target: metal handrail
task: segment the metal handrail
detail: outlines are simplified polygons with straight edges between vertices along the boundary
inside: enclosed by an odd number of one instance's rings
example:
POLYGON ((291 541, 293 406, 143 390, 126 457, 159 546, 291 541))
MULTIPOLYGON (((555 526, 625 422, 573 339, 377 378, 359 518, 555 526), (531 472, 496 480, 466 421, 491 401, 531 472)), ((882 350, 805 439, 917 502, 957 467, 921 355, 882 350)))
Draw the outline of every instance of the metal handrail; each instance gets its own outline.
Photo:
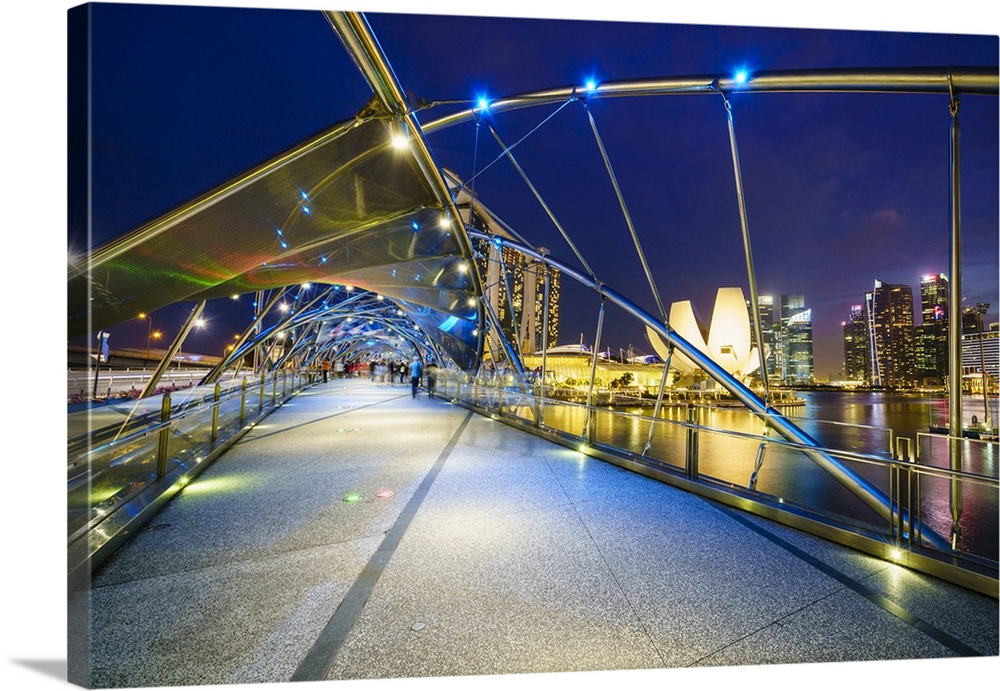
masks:
MULTIPOLYGON (((127 434, 89 449, 68 461, 68 471, 85 470, 68 478, 68 491, 71 499, 76 488, 85 488, 87 506, 80 510, 86 518, 68 536, 70 588, 77 586, 83 574, 113 553, 136 528, 146 522, 170 498, 262 419, 314 382, 302 373, 294 371, 290 387, 287 372, 274 372, 269 379, 263 377, 230 389, 223 396, 218 385, 211 394, 171 409, 169 393, 163 395, 163 417, 127 434), (147 444, 137 452, 142 456, 134 476, 117 481, 127 492, 107 510, 97 511, 92 486, 93 481, 114 466, 116 449, 123 450, 118 458, 133 452, 137 443, 147 444), (167 458, 170 430, 191 428, 192 421, 205 429, 181 455, 188 452, 195 462, 180 457, 174 458, 172 467, 168 467, 167 458), (219 424, 219 410, 238 399, 240 403, 239 413, 222 428, 219 424), (248 407, 248 394, 260 393, 258 401, 248 407), (278 378, 285 381, 279 393, 278 378)), ((75 524, 72 511, 68 515, 70 527, 75 524)))

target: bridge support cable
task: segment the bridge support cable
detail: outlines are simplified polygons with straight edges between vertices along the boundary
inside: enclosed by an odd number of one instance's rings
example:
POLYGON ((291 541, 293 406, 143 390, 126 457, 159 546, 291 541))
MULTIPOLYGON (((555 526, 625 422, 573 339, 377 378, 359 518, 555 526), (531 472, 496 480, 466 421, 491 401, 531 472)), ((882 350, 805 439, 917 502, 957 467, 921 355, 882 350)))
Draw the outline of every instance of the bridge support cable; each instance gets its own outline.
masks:
MULTIPOLYGON (((731 102, 723 91, 719 89, 727 115, 727 120, 742 235, 752 308, 752 319, 759 363, 759 371, 764 395, 763 400, 765 409, 770 406, 769 378, 766 363, 766 357, 761 324, 761 316, 757 283, 749 233, 746 206, 738 148, 731 102)), ((754 468, 748 483, 748 489, 755 489, 758 475, 764 460, 769 430, 768 420, 764 418, 763 439, 759 445, 756 454, 754 468)))
POLYGON ((592 443, 596 440, 596 411, 593 406, 593 397, 597 365, 601 343, 605 310, 605 297, 601 295, 596 334, 593 348, 590 379, 588 388, 586 417, 582 436, 592 443))
MULTIPOLYGON (((962 389, 961 324, 962 276, 960 142, 959 105, 953 89, 951 74, 947 80, 949 85, 950 143, 949 149, 950 167, 950 263, 948 348, 949 377, 949 465, 952 470, 962 470, 962 389)), ((952 477, 950 489, 950 505, 952 518, 951 533, 952 548, 956 550, 961 538, 960 520, 963 508, 962 488, 959 478, 952 477)))
MULTIPOLYGON (((587 114, 590 125, 607 171, 615 192, 639 259, 650 287, 652 294, 663 321, 669 328, 669 320, 657 287, 640 242, 632 219, 605 146, 592 112, 585 101, 581 101, 587 114)), ((662 401, 669 372, 670 362, 673 353, 673 349, 668 340, 668 356, 665 363, 646 443, 642 453, 646 454, 650 448, 656 424, 662 405, 662 401)))
MULTIPOLYGON (((889 499, 880 489, 832 456, 829 451, 776 409, 767 407, 759 396, 704 353, 648 312, 605 284, 593 280, 574 268, 528 247, 503 238, 502 243, 530 257, 558 269, 562 275, 596 291, 605 299, 618 306, 673 344, 684 355, 730 393, 753 413, 770 424, 773 431, 800 447, 806 456, 869 507, 889 525, 895 516, 894 508, 889 499)), ((942 550, 950 549, 950 543, 928 527, 922 526, 920 536, 923 542, 942 550)), ((478 231, 472 234, 476 237, 491 237, 478 231)))
MULTIPOLYGON (((501 147, 501 152, 489 163, 480 170, 474 172, 473 176, 468 180, 464 182, 468 185, 473 185, 475 179, 505 157, 512 157, 511 151, 518 146, 531 136, 570 103, 575 99, 571 98, 563 103, 551 113, 538 123, 532 129, 513 144, 509 146, 504 145, 499 139, 492 127, 487 123, 501 147)), ((476 115, 477 131, 480 123, 484 121, 482 117, 484 110, 480 108, 473 111, 476 115)))
POLYGON ((586 112, 593 133, 611 182, 613 186, 627 226, 658 309, 664 321, 667 322, 667 315, 637 234, 631 215, 629 211, 605 146, 598 130, 596 122, 590 109, 585 101, 581 101, 586 112))
MULTIPOLYGON (((596 276, 593 271, 556 217, 512 154, 508 150, 507 155, 513 165, 527 186, 569 246, 578 260, 593 280, 596 281, 596 276)), ((503 141, 494 128, 490 125, 490 131, 501 147, 504 147, 503 141)))
MULTIPOLYGON (((648 453, 651 446, 654 433, 660 413, 666 385, 669 375, 669 371, 674 349, 672 343, 668 338, 667 345, 668 350, 660 381, 657 397, 652 414, 647 439, 642 452, 644 456, 648 453)), ((670 331, 668 323, 666 331, 670 331)))
POLYGON ((206 301, 202 300, 196 304, 174 340, 163 356, 137 399, 135 404, 121 425, 114 439, 117 440, 127 427, 141 400, 152 395, 163 375, 167 370, 173 358, 177 353, 190 330, 203 313, 206 301))

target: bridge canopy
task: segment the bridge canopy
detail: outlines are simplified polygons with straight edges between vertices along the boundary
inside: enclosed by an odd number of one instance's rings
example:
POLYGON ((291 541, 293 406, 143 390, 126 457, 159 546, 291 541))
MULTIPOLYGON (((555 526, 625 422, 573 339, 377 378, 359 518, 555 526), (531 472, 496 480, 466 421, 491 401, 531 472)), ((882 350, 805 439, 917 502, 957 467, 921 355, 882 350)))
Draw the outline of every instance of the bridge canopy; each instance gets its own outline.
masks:
POLYGON ((363 289, 391 300, 444 353, 465 370, 477 366, 482 348, 478 285, 462 223, 442 207, 415 161, 413 148, 401 137, 397 120, 381 111, 374 101, 355 118, 335 126, 91 253, 89 261, 70 267, 68 291, 70 339, 114 325, 174 303, 228 297, 308 283, 331 284, 363 289))

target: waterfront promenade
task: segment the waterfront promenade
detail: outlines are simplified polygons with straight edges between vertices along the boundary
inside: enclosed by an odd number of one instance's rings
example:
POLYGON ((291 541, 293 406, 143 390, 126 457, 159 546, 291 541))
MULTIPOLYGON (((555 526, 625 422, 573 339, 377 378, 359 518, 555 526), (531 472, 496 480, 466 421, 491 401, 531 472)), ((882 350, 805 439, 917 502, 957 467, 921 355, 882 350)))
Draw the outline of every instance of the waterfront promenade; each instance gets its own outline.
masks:
MULTIPOLYGON (((703 683, 725 668, 744 685, 775 679, 782 664, 904 660, 890 668, 894 681, 933 679, 928 660, 952 676, 997 667, 998 604, 995 600, 714 503, 508 427, 426 394, 412 400, 408 387, 339 380, 310 388, 275 411, 197 478, 100 569, 89 592, 70 594, 70 607, 91 606, 89 685, 96 687, 273 684, 289 681, 408 679, 421 688, 469 676, 477 685, 575 686, 588 679, 632 684, 703 683), (633 677, 624 670, 661 670, 633 677)), ((815 689, 850 676, 886 673, 877 665, 797 665, 792 673, 815 689)))

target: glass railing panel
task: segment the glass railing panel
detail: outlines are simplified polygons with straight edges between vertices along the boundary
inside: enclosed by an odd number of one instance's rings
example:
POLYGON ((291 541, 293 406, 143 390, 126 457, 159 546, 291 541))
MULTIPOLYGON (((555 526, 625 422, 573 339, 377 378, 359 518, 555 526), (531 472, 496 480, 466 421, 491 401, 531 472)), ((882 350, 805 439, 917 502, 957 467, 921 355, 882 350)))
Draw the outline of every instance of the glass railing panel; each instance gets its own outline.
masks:
POLYGON ((996 479, 987 478, 955 477, 917 468, 914 473, 919 482, 920 516, 922 523, 944 538, 950 538, 953 519, 953 506, 958 507, 959 540, 956 547, 961 552, 993 561, 998 560, 998 492, 996 479))
POLYGON ((953 506, 957 506, 961 531, 960 550, 994 560, 998 559, 998 523, 1000 519, 1000 508, 998 504, 998 462, 1000 458, 1000 444, 994 441, 952 437, 941 434, 922 433, 917 435, 914 454, 920 475, 921 506, 926 522, 950 537, 953 506), (971 479, 959 477, 948 473, 943 477, 932 469, 951 470, 953 452, 955 457, 955 470, 975 477, 971 479))
POLYGON ((702 427, 698 431, 698 472, 701 477, 706 477, 744 489, 752 489, 782 503, 788 502, 857 522, 869 523, 884 528, 886 522, 850 488, 850 481, 846 484, 836 478, 829 468, 835 465, 842 467, 850 474, 886 493, 889 481, 888 468, 882 463, 874 463, 827 451, 821 452, 803 449, 779 438, 737 433, 733 431, 702 427), (756 471, 755 483, 750 487, 756 471))
POLYGON ((894 435, 891 429, 875 426, 791 415, 783 416, 824 447, 886 458, 894 457, 894 435))
MULTIPOLYGON (((71 439, 68 461, 68 536, 90 529, 158 480, 159 471, 168 476, 177 471, 186 472, 206 460, 212 449, 240 432, 243 410, 242 381, 220 387, 223 396, 215 403, 214 385, 194 388, 171 396, 171 418, 165 423, 158 422, 164 396, 158 395, 98 411, 90 418, 100 426, 71 439), (161 431, 167 435, 162 468, 159 461, 161 431), (217 405, 219 414, 215 421, 216 441, 212 443, 213 411, 217 405)), ((276 388, 273 379, 267 378, 262 389, 259 380, 247 388, 245 416, 251 418, 281 402, 299 381, 290 377, 287 385, 279 378, 276 388)))
MULTIPOLYGON (((649 408, 637 408, 633 407, 625 410, 634 411, 643 410, 645 414, 638 412, 627 412, 617 409, 597 408, 596 441, 602 444, 627 451, 633 454, 683 468, 685 460, 686 432, 683 424, 676 420, 654 419, 650 415, 653 411, 649 408), (646 442, 650 440, 650 449, 646 451, 646 442), (652 426, 652 437, 649 435, 652 426)), ((678 411, 665 409, 660 410, 663 415, 674 416, 678 411)), ((683 408, 679 416, 683 419, 683 408)))
POLYGON ((237 389, 230 392, 221 399, 218 404, 218 426, 217 439, 223 439, 237 432, 241 424, 241 412, 244 407, 244 399, 241 390, 237 389))
POLYGON ((82 455, 69 473, 68 492, 68 534, 73 535, 91 522, 115 510, 156 479, 157 434, 153 433, 140 434, 119 441, 106 444, 82 455))
POLYGON ((642 444, 636 452, 641 454, 648 438, 650 442, 649 449, 644 454, 649 458, 681 469, 685 469, 687 442, 687 428, 683 423, 683 411, 680 412, 680 419, 674 419, 679 410, 671 410, 667 409, 662 412, 668 415, 668 419, 658 418, 644 418, 640 427, 639 440, 642 444), (652 425, 652 438, 649 437, 649 425, 652 425))
POLYGON ((586 406, 557 399, 548 399, 544 401, 542 424, 547 428, 573 436, 582 436, 587 416, 586 406))
POLYGON ((504 414, 518 419, 527 423, 534 423, 535 417, 535 395, 529 391, 525 391, 517 386, 512 386, 503 389, 503 410, 504 414))

